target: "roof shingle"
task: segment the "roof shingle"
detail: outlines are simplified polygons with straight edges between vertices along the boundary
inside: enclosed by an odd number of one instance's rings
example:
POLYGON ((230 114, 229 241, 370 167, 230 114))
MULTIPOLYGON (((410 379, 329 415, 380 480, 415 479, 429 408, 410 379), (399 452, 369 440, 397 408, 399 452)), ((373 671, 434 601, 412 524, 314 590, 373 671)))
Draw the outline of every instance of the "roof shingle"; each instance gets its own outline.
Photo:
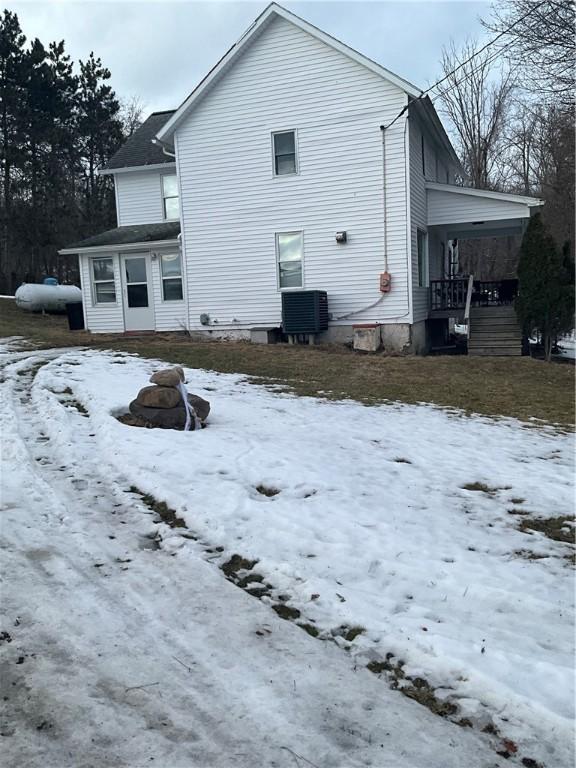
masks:
POLYGON ((160 145, 151 143, 153 138, 174 113, 175 109, 161 112, 152 113, 117 152, 111 157, 104 169, 108 170, 149 165, 154 165, 170 163, 173 159, 164 154, 160 145))
POLYGON ((66 247, 62 251, 72 251, 76 249, 123 245, 127 245, 135 243, 160 243, 176 239, 180 233, 180 221, 167 222, 119 227, 90 237, 66 247))

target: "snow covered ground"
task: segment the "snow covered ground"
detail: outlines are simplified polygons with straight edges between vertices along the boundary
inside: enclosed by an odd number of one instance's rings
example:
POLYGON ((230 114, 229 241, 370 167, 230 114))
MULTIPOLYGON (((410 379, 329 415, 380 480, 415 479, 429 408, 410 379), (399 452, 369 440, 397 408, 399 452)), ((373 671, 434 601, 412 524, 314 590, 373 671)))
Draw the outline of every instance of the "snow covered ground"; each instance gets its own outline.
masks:
POLYGON ((466 417, 427 406, 366 407, 352 402, 327 402, 277 393, 236 376, 188 369, 188 389, 212 401, 209 428, 197 433, 136 429, 115 420, 160 364, 125 355, 87 351, 18 352, 8 343, 2 356, 3 489, 1 531, 5 583, 0 644, 5 666, 1 681, 7 718, 1 734, 13 766, 146 766, 255 766, 318 766, 322 768, 517 765, 572 766, 573 672, 573 588, 568 545, 518 528, 522 520, 573 514, 573 436, 513 421, 466 417), (370 661, 385 661, 401 684, 424 678, 438 699, 458 706, 453 719, 469 721, 475 728, 459 727, 390 689, 386 680, 364 669, 370 661), (219 567, 234 554, 258 561, 251 572, 271 586, 260 602, 227 581, 219 567), (187 524, 188 530, 159 524, 134 488, 167 503, 187 524), (276 616, 270 605, 282 602, 333 642, 322 642, 276 616), (344 639, 350 628, 363 629, 353 640, 344 639), (510 760, 497 755, 507 743, 510 760))

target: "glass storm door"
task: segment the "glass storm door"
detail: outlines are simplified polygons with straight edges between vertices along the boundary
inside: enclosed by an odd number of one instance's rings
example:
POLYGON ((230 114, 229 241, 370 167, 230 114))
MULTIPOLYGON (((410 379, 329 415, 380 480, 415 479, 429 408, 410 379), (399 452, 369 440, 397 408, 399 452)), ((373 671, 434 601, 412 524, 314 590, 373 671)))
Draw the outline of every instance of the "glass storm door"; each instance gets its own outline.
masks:
POLYGON ((153 299, 150 281, 150 267, 148 255, 131 255, 122 257, 123 298, 125 325, 125 331, 150 330, 155 330, 153 299))

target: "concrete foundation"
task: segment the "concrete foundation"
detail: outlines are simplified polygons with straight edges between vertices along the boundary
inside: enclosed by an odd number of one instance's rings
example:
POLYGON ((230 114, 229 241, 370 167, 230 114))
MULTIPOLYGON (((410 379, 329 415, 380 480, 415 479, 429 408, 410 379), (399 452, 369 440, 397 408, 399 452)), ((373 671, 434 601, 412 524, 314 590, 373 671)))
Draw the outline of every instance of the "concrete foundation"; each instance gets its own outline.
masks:
POLYGON ((372 353, 377 352, 381 347, 382 342, 381 335, 381 327, 378 325, 357 325, 353 327, 354 337, 353 346, 354 350, 372 353))
MULTIPOLYGON (((381 351, 385 353, 426 354, 429 349, 428 335, 425 320, 413 324, 403 323, 376 325, 357 325, 355 330, 355 325, 332 325, 325 331, 315 336, 314 343, 320 344, 327 343, 353 345, 355 349, 371 352, 381 351), (358 339, 355 343, 355 335, 358 339)), ((269 343, 273 340, 268 336, 269 328, 258 328, 251 331, 246 329, 219 329, 212 328, 204 330, 191 332, 191 337, 199 339, 248 340, 258 343, 269 343)))

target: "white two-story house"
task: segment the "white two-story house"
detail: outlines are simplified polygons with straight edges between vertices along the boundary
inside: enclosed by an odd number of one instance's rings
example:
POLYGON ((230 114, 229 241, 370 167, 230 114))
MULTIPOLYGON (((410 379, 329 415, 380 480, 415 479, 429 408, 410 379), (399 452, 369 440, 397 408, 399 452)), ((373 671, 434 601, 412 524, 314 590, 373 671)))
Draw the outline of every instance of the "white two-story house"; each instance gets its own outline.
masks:
POLYGON ((282 294, 303 291, 326 291, 329 323, 318 340, 351 341, 355 326, 373 326, 386 349, 420 351, 427 349, 430 323, 449 316, 450 302, 462 312, 467 288, 447 289, 444 283, 453 278, 457 238, 519 233, 538 200, 477 190, 455 184, 463 169, 431 102, 418 88, 279 6, 272 3, 175 111, 153 113, 100 172, 114 176, 118 227, 68 247, 61 252, 79 254, 86 329, 96 332, 186 331, 220 337, 250 338, 256 329, 283 329, 282 294), (434 294, 446 306, 443 314, 433 307, 434 294))

